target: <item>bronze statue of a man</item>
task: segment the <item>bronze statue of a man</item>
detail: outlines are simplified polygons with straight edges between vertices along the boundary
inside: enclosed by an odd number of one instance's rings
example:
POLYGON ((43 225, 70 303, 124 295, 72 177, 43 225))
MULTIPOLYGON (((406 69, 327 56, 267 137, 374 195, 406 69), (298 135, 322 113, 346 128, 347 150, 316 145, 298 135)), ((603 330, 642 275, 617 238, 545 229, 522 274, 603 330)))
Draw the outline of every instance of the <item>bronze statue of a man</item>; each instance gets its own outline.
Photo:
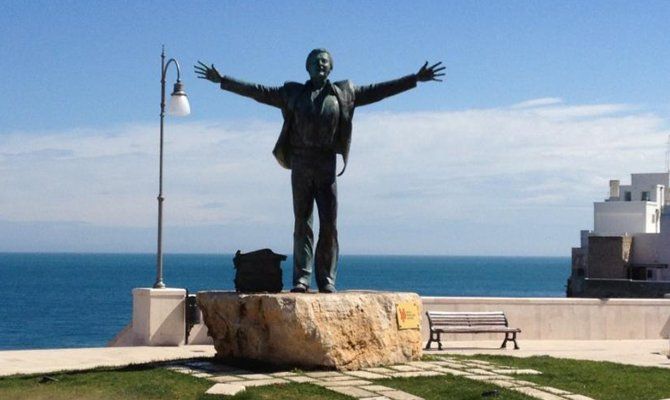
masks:
POLYGON ((336 227, 337 209, 336 170, 336 154, 341 154, 344 164, 340 176, 346 168, 351 140, 353 114, 356 107, 373 103, 415 87, 418 81, 440 81, 444 68, 438 63, 431 66, 426 62, 417 73, 399 79, 366 86, 356 86, 347 80, 332 83, 327 79, 333 67, 333 59, 326 49, 314 49, 308 55, 305 66, 311 78, 306 83, 288 82, 278 88, 243 82, 220 74, 212 64, 211 68, 199 61, 195 68, 198 77, 220 84, 221 89, 254 99, 259 102, 280 108, 284 123, 273 153, 280 165, 292 171, 291 176, 295 222, 294 229, 294 249, 293 292, 306 292, 310 284, 313 263, 316 268, 316 281, 320 292, 334 293, 339 248, 336 227), (314 201, 318 209, 320 228, 315 258, 313 250, 313 233, 312 226, 314 201))

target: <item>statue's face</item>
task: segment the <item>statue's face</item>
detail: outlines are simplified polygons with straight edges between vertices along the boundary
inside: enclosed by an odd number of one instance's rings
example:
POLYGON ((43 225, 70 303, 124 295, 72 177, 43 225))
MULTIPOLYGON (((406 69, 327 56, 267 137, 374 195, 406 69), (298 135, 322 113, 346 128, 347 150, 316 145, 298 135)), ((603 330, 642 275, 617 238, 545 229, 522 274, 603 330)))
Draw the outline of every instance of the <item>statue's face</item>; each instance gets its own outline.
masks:
POLYGON ((330 57, 328 53, 322 52, 315 56, 311 57, 307 64, 307 69, 311 79, 314 80, 325 80, 328 76, 332 68, 330 57))

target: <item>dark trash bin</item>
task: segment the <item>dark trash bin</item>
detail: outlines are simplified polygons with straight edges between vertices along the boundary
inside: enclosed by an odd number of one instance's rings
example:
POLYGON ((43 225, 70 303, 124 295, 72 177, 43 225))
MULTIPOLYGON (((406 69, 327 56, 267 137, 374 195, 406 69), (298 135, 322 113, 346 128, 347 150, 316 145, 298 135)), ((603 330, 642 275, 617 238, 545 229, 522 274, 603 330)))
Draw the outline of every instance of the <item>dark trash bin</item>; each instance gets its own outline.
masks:
POLYGON ((263 249, 247 253, 242 253, 238 249, 233 260, 236 271, 235 278, 235 287, 237 292, 242 293, 251 293, 263 292, 278 293, 283 289, 282 277, 281 262, 286 260, 287 256, 275 253, 269 249, 263 249))

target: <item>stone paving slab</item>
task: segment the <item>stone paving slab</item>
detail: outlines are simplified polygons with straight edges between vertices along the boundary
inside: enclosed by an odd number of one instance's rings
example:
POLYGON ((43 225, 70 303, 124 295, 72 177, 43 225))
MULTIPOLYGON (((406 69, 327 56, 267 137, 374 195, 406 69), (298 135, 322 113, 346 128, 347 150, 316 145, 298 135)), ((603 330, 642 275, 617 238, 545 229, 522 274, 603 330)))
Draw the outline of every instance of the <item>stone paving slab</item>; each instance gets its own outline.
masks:
POLYGON ((391 376, 397 378, 401 378, 422 377, 439 376, 444 374, 442 374, 436 371, 409 371, 407 372, 397 372, 389 374, 391 376))
POLYGON ((297 373, 293 372, 285 371, 287 372, 281 372, 271 373, 270 375, 274 377, 282 378, 292 376, 299 376, 297 373))
POLYGON ((511 381, 515 380, 515 378, 511 376, 507 375, 503 375, 495 374, 490 376, 494 377, 497 380, 506 380, 511 381))
POLYGON ((467 367, 463 364, 455 362, 447 361, 434 361, 433 363, 440 366, 445 366, 453 368, 464 368, 467 367))
POLYGON ((467 375, 467 373, 463 371, 444 367, 441 367, 437 369, 432 370, 438 372, 445 374, 448 374, 456 376, 460 376, 467 375))
POLYGON ((553 394, 542 391, 536 388, 530 387, 515 387, 510 389, 529 396, 542 400, 565 400, 563 397, 553 394))
POLYGON ((420 368, 432 368, 433 366, 430 362, 418 361, 411 361, 413 362, 408 362, 407 365, 414 366, 420 368))
POLYGON ((364 371, 370 371, 368 372, 378 373, 382 374, 395 372, 396 371, 388 368, 380 367, 373 367, 371 368, 365 368, 364 371))
POLYGON ((356 398, 367 398, 374 397, 375 393, 356 387, 352 386, 332 386, 326 388, 332 391, 356 398))
POLYGON ((269 385, 282 384, 290 383, 287 380, 279 378, 272 378, 270 379, 247 380, 245 380, 235 384, 240 384, 246 387, 267 386, 269 385))
MULTIPOLYGON (((565 397, 572 400, 595 400, 593 398, 578 394, 572 394, 570 395, 566 395, 565 397)), ((663 399, 666 400, 670 400, 670 399, 663 399)))
POLYGON ((424 400, 423 398, 398 390, 393 390, 389 391, 379 392, 379 394, 385 397, 389 398, 393 400, 424 400))
POLYGON ((308 372, 304 375, 314 378, 324 378, 331 377, 344 376, 342 373, 333 371, 322 371, 318 372, 308 372))
POLYGON ((538 385, 532 382, 520 380, 515 380, 512 382, 514 382, 519 386, 536 386, 538 385))
POLYGON ((479 381, 485 381, 498 380, 500 379, 496 376, 490 375, 465 375, 464 377, 468 379, 479 381))
POLYGON ((216 395, 233 396, 246 390, 245 386, 240 385, 236 384, 222 383, 218 383, 211 387, 206 391, 206 394, 216 395))
POLYGON ((515 375, 538 375, 542 374, 541 372, 533 369, 495 369, 491 371, 498 374, 515 375))
POLYGON ((422 368, 424 370, 431 370, 438 369, 443 367, 445 366, 435 364, 431 362, 429 365, 429 366, 422 368))
POLYGON ((342 375, 344 376, 338 376, 332 377, 322 378, 323 381, 328 382, 347 381, 353 380, 361 377, 357 377, 346 375, 342 375))
POLYGON ((243 379, 236 376, 230 375, 226 375, 222 376, 215 376, 208 378, 209 380, 221 383, 226 383, 243 381, 243 379))
POLYGON ((489 371, 500 367, 497 366, 489 365, 471 365, 466 367, 467 368, 475 368, 483 370, 489 370, 489 371))
POLYGON ((344 386, 358 386, 371 385, 372 382, 364 380, 342 380, 338 381, 315 381, 311 383, 325 387, 344 386))
POLYGON ((493 372, 482 369, 477 368, 475 369, 466 369, 465 371, 471 374, 484 375, 495 375, 495 373, 493 372))
POLYGON ((298 383, 308 383, 317 381, 317 379, 315 378, 310 377, 306 376, 287 376, 289 377, 285 377, 285 379, 298 383))
POLYGON ((571 392, 556 388, 552 387, 542 386, 538 386, 538 389, 551 393, 559 395, 567 395, 572 394, 571 392))
POLYGON ((346 371, 347 375, 349 375, 354 376, 358 378, 369 379, 386 379, 390 378, 386 375, 365 371, 346 371))
POLYGON ((368 397, 362 398, 359 400, 392 400, 388 398, 383 396, 376 396, 374 397, 368 397))
POLYGON ((389 366, 389 368, 394 369, 394 370, 404 372, 421 371, 422 369, 417 367, 411 366, 402 364, 404 365, 397 365, 389 366))
POLYGON ((262 374, 251 373, 247 374, 235 374, 239 377, 244 379, 253 380, 260 380, 273 379, 273 377, 267 374, 262 374))
POLYGON ((501 380, 497 379, 495 380, 490 380, 489 382, 497 386, 505 388, 510 388, 520 386, 513 381, 501 380))
POLYGON ((469 364, 473 364, 483 366, 487 366, 494 365, 490 362, 481 360, 466 360, 468 361, 464 361, 469 364))
POLYGON ((396 389, 380 385, 370 385, 368 386, 363 386, 362 388, 369 391, 375 392, 386 391, 391 391, 396 389))

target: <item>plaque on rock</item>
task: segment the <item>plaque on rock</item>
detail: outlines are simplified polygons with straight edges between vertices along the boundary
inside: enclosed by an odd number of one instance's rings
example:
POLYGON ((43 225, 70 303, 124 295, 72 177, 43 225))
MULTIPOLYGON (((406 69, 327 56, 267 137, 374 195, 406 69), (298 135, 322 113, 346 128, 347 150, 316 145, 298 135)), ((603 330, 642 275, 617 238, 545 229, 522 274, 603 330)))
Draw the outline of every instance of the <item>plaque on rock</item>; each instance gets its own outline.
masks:
POLYGON ((287 259, 286 255, 277 254, 268 248, 247 253, 242 253, 238 249, 233 260, 236 271, 234 283, 237 292, 242 293, 260 293, 262 292, 275 293, 281 292, 283 287, 282 278, 281 262, 287 259))
POLYGON ((398 329, 420 329, 420 312, 418 304, 415 302, 410 301, 396 304, 398 327, 398 329))

